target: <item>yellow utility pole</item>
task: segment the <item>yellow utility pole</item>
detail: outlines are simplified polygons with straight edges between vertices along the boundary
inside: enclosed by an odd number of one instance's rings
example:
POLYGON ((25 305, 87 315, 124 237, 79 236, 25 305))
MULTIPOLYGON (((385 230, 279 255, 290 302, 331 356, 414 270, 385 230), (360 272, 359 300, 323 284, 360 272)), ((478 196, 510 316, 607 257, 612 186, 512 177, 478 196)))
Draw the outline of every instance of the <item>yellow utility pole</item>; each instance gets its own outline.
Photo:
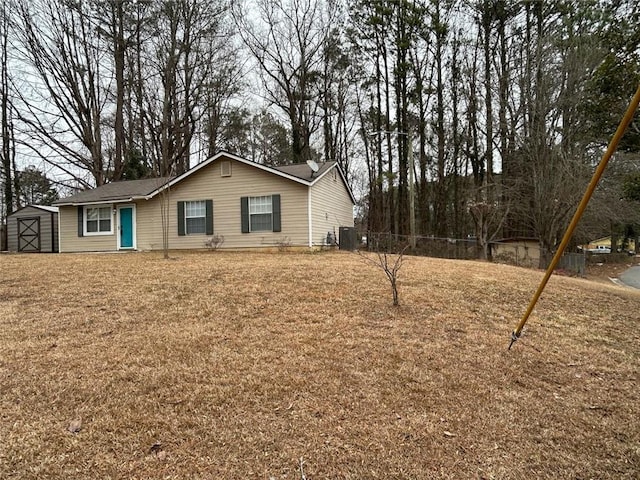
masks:
POLYGON ((528 307, 521 320, 511 334, 511 341, 509 349, 520 336, 523 328, 534 308, 552 273, 555 269, 594 191, 609 161, 616 149, 626 129, 631 122, 640 102, 640 84, 637 90, 609 145, 600 162, 569 225, 559 246, 539 286, 530 302, 528 307))

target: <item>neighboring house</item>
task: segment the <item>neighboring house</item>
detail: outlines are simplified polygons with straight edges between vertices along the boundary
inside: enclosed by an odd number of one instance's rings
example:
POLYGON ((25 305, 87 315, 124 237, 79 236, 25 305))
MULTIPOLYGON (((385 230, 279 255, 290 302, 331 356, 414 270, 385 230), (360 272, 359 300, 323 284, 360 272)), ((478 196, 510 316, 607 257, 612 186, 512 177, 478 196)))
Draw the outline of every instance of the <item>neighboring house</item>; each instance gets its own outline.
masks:
MULTIPOLYGON (((606 249, 606 253, 611 253, 611 242, 612 244, 611 236, 607 236, 594 240, 590 241, 588 244, 579 246, 578 249, 593 253, 604 252, 606 249)), ((635 251, 635 240, 630 238, 626 251, 635 251)), ((620 237, 618 243, 618 249, 622 240, 620 237)))
POLYGON ((604 237, 591 241, 587 244, 578 246, 578 250, 591 251, 596 251, 600 249, 608 248, 610 253, 611 247, 611 236, 606 236, 608 237, 604 237))
POLYGON ((215 235, 224 236, 223 248, 260 248, 287 245, 310 248, 326 244, 328 233, 338 236, 340 227, 353 227, 354 198, 338 165, 334 162, 321 163, 316 173, 306 164, 272 167, 256 163, 223 151, 177 177, 115 182, 56 201, 59 210, 60 252, 135 250, 159 250, 163 248, 163 211, 167 223, 168 245, 170 249, 205 249, 205 242, 215 235))
POLYGON ((58 207, 35 205, 30 205, 20 209, 8 216, 7 221, 7 250, 15 252, 45 252, 49 253, 58 251, 58 207))

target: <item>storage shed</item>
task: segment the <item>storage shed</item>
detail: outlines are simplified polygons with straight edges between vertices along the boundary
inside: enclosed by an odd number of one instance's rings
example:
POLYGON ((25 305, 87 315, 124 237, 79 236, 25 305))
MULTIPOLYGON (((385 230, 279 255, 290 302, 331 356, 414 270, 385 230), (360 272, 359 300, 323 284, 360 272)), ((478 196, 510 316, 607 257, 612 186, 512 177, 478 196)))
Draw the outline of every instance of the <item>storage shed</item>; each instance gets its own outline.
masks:
POLYGON ((8 251, 19 252, 41 252, 45 253, 58 252, 58 207, 35 205, 30 205, 20 209, 8 216, 7 221, 7 247, 8 251))

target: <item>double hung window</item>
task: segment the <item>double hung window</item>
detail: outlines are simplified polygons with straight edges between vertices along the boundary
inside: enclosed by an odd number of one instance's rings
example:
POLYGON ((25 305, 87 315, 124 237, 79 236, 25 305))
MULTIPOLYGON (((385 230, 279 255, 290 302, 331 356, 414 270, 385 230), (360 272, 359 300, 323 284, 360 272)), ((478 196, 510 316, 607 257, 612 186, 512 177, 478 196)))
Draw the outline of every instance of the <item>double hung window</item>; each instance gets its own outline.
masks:
POLYGON ((252 232, 265 231, 273 231, 272 202, 272 196, 249 197, 249 211, 250 231, 252 232))
POLYGON ((241 219, 242 233, 263 232, 281 232, 281 198, 279 194, 248 197, 241 197, 241 219))
POLYGON ((213 200, 207 200, 177 201, 177 228, 179 236, 192 235, 213 235, 213 200))
POLYGON ((206 205, 204 200, 200 201, 184 201, 185 217, 185 232, 187 235, 192 234, 204 234, 206 229, 206 205))
POLYGON ((84 235, 104 235, 113 233, 112 226, 112 210, 111 206, 105 206, 91 207, 85 207, 85 212, 84 235))

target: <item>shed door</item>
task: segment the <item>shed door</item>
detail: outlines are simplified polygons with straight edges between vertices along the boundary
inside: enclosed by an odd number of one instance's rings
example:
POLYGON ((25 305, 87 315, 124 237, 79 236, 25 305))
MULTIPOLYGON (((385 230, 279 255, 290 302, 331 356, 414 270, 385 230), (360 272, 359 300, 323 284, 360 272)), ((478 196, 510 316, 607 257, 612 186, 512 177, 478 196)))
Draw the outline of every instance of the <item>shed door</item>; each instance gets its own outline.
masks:
POLYGON ((40 252, 41 248, 40 241, 40 217, 33 217, 31 218, 17 218, 18 238, 18 252, 40 252))

